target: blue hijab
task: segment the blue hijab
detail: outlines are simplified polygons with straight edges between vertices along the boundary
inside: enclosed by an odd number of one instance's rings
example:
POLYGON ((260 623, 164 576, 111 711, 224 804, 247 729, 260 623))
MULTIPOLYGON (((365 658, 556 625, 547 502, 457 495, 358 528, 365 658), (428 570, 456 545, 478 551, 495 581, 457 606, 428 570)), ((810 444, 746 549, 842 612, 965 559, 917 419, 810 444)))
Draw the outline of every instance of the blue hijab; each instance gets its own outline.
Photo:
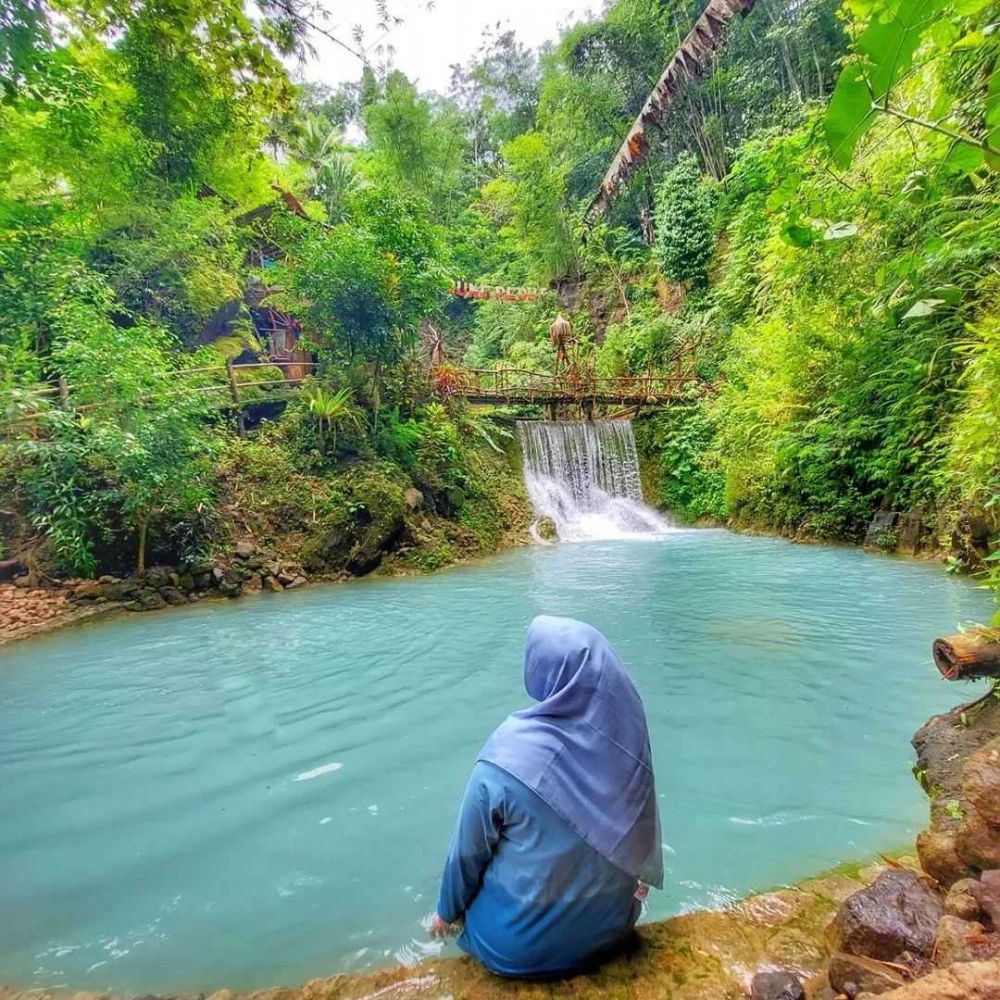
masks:
POLYGON ((571 618, 537 616, 528 628, 524 666, 525 689, 539 704, 514 713, 497 728, 478 758, 496 765, 534 791, 594 849, 629 875, 661 889, 663 877, 659 819, 646 718, 640 696, 608 640, 595 628, 571 618))

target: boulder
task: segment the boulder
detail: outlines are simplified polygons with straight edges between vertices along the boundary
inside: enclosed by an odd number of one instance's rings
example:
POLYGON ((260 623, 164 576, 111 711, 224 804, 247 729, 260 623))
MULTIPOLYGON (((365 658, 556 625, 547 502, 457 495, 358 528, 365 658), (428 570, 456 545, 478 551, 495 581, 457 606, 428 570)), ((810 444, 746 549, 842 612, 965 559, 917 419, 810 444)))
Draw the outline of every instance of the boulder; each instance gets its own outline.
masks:
POLYGON ((245 540, 240 540, 234 547, 234 551, 237 557, 247 558, 255 554, 256 548, 252 542, 245 540))
POLYGON ((911 511, 900 515, 897 524, 897 551, 907 554, 915 555, 923 548, 930 531, 924 520, 923 514, 918 511, 911 511))
POLYGON ((968 760, 963 768, 962 781, 962 789, 964 797, 986 822, 995 826, 1000 826, 1000 738, 995 738, 975 752, 968 760))
POLYGON ((285 585, 285 589, 288 590, 296 589, 308 583, 305 577, 300 576, 295 578, 285 585))
POLYGON ((140 589, 140 585, 135 579, 127 579, 114 581, 116 580, 102 584, 102 592, 105 599, 109 601, 116 602, 134 598, 140 589))
POLYGON ((972 894, 976 900, 982 913, 989 917, 995 931, 1000 932, 1000 870, 995 869, 983 872, 978 883, 973 883, 972 894))
POLYGON ((263 580, 263 584, 264 588, 271 592, 280 592, 285 589, 281 582, 272 575, 268 575, 263 580))
POLYGON ((154 567, 147 570, 143 578, 146 586, 155 589, 160 589, 164 587, 173 585, 171 579, 172 571, 164 567, 154 567))
POLYGON ((159 610, 166 607, 166 602, 159 592, 150 588, 145 588, 138 591, 130 606, 134 610, 148 611, 155 610, 159 610))
POLYGON ((849 897, 842 903, 827 930, 827 940, 831 951, 859 955, 886 961, 895 961, 907 952, 916 955, 929 955, 933 947, 942 910, 941 900, 923 877, 907 869, 890 869, 881 873, 872 884, 849 897))
POLYGON ((972 870, 959 856, 956 845, 957 833, 955 829, 924 829, 916 837, 916 848, 921 867, 924 871, 942 885, 948 886, 973 874, 972 870))
POLYGON ((554 542, 558 540, 558 531, 554 521, 548 517, 541 517, 535 521, 533 526, 535 536, 543 542, 554 542))
POLYGON ((906 980, 896 969, 866 957, 838 952, 831 956, 828 971, 828 979, 834 991, 852 998, 864 992, 874 995, 886 993, 905 984, 906 980))
POLYGON ((803 985, 798 976, 791 972, 785 971, 770 971, 756 974, 752 980, 751 989, 751 1000, 805 1000, 805 991, 803 985))
POLYGON ((422 506, 424 502, 424 496, 422 492, 414 487, 410 487, 404 491, 403 498, 408 509, 412 511, 416 510, 422 506))
POLYGON ((176 606, 188 603, 188 599, 185 593, 177 587, 168 587, 162 589, 160 593, 165 602, 169 605, 176 606))
POLYGON ((975 921, 980 916, 980 905, 975 893, 979 884, 975 878, 963 878, 953 884, 946 895, 943 906, 944 914, 968 921, 975 921))
POLYGON ((262 588, 263 584, 260 576, 256 574, 251 574, 242 585, 242 589, 243 593, 250 593, 259 592, 262 588))
POLYGON ((102 600, 106 599, 105 594, 105 586, 98 581, 94 580, 86 580, 74 586, 71 593, 73 600, 78 601, 85 602, 102 600))
POLYGON ((883 548, 895 548, 897 541, 897 525, 900 515, 895 512, 880 511, 874 515, 866 530, 864 541, 864 546, 883 548))
POLYGON ((958 829, 955 841, 957 853, 964 862, 975 869, 984 870, 1000 868, 1000 828, 988 823, 976 809, 969 809, 962 824, 958 829))

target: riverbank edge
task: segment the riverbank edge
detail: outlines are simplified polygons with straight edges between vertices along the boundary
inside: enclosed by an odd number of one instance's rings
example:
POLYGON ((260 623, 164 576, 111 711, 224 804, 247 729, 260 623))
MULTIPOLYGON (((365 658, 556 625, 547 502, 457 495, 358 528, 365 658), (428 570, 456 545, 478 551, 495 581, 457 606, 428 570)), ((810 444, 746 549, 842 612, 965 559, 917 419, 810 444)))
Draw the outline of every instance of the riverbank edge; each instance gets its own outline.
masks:
MULTIPOLYGON (((577 997, 617 995, 609 986, 631 979, 643 979, 664 963, 671 967, 660 985, 672 990, 696 982, 722 992, 704 993, 714 999, 729 997, 728 988, 747 989, 756 967, 793 968, 805 979, 818 975, 826 959, 822 934, 841 903, 894 865, 915 866, 917 858, 898 853, 867 862, 846 862, 798 882, 749 895, 724 907, 694 911, 639 925, 635 946, 597 971, 562 980, 563 991, 577 997)), ((210 992, 171 994, 168 998, 146 993, 141 1000, 206 1000, 343 1000, 450 995, 454 997, 549 996, 550 984, 516 982, 492 977, 474 961, 462 956, 426 960, 416 965, 384 968, 362 973, 339 973, 292 988, 281 986, 243 992, 222 989, 210 992)), ((0 1000, 117 1000, 112 994, 76 990, 72 987, 20 989, 0 982, 0 1000)), ((654 994, 674 998, 673 992, 654 994)), ((682 990, 676 997, 689 996, 682 990)))
MULTIPOLYGON (((529 533, 530 518, 504 532, 500 545, 489 550, 451 550, 445 558, 425 566, 413 561, 402 561, 386 551, 376 566, 365 572, 308 573, 302 566, 247 547, 251 542, 238 543, 230 552, 195 565, 153 567, 143 575, 124 578, 106 576, 93 580, 46 580, 36 587, 27 586, 24 576, 0 585, 0 647, 72 627, 128 614, 159 611, 203 600, 229 600, 265 589, 275 592, 322 584, 347 583, 366 578, 403 578, 426 575, 475 563, 509 551, 535 544, 529 533), (29 620, 12 622, 7 612, 21 599, 38 613, 29 620), (187 576, 203 577, 209 572, 214 579, 184 588, 187 576)), ((770 530, 760 526, 702 518, 694 522, 678 521, 670 511, 663 511, 683 528, 724 530, 748 536, 773 538, 799 544, 858 549, 872 554, 944 566, 950 555, 940 548, 911 553, 888 550, 880 547, 770 530)))
MULTIPOLYGON (((260 586, 251 580, 248 587, 241 583, 237 591, 228 593, 214 586, 184 601, 162 597, 163 603, 146 598, 147 605, 136 606, 133 600, 107 599, 93 585, 116 587, 133 585, 137 594, 153 590, 161 593, 169 588, 177 589, 173 577, 184 575, 184 567, 154 567, 142 577, 119 578, 107 577, 95 581, 74 579, 49 581, 36 588, 0 583, 0 649, 8 645, 82 625, 104 621, 137 613, 166 612, 177 606, 203 601, 222 602, 271 588, 262 577, 260 586), (17 599, 19 590, 26 602, 44 605, 51 610, 31 621, 11 627, 2 615, 17 599), (167 585, 163 585, 160 578, 163 573, 167 574, 167 585)), ((461 552, 441 564, 425 568, 391 562, 365 574, 336 573, 298 574, 287 585, 273 589, 278 592, 322 585, 346 584, 372 578, 397 579, 434 574, 485 560, 532 544, 525 530, 523 537, 515 535, 496 550, 461 552)), ((223 568, 223 580, 235 560, 228 555, 212 561, 213 567, 223 568)))

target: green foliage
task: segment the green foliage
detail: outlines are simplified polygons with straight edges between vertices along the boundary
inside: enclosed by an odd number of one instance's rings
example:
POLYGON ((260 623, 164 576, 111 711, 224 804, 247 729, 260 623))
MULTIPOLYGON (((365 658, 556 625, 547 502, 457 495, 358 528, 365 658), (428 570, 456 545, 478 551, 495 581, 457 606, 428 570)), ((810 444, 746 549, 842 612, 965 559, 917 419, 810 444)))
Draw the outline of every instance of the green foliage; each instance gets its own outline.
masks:
POLYGON ((327 230, 291 221, 286 239, 290 258, 286 270, 291 291, 290 306, 308 320, 312 337, 329 358, 351 361, 357 358, 386 365, 399 361, 405 348, 415 341, 419 319, 437 309, 448 279, 439 261, 440 251, 437 233, 415 204, 383 192, 363 191, 351 209, 355 221, 342 223, 327 230))
MULTIPOLYGON (((908 78, 922 40, 929 35, 932 40, 929 52, 930 60, 962 50, 988 49, 985 33, 972 31, 959 37, 954 25, 967 16, 981 13, 988 4, 975 0, 950 3, 946 0, 878 0, 849 4, 847 8, 864 21, 855 42, 855 59, 841 72, 824 121, 833 160, 841 167, 848 167, 861 136, 886 116, 947 137, 951 142, 949 164, 971 172, 983 163, 984 154, 1000 167, 1000 146, 992 141, 990 130, 1000 124, 1000 110, 994 109, 973 133, 964 132, 955 114, 958 105, 947 103, 915 115, 908 105, 923 95, 898 91, 908 78)), ((989 89, 995 93, 1000 87, 1000 78, 994 65, 989 89)))
POLYGON ((657 191, 657 255, 665 274, 677 281, 688 281, 697 286, 704 283, 714 247, 714 236, 712 220, 712 196, 692 155, 681 155, 670 171, 666 173, 657 191))
POLYGON ((602 376, 616 376, 660 370, 672 359, 684 329, 684 323, 675 316, 665 315, 655 302, 646 302, 632 309, 622 321, 609 325, 597 356, 597 369, 602 376))
POLYGON ((328 444, 333 455, 337 454, 337 432, 346 425, 360 431, 362 425, 361 418, 353 406, 351 389, 346 387, 332 392, 320 384, 313 383, 302 386, 302 396, 314 422, 321 452, 327 454, 328 444))
POLYGON ((729 510, 725 493, 725 480, 722 457, 717 450, 717 431, 711 415, 704 407, 686 405, 673 408, 636 424, 637 443, 643 454, 653 456, 655 479, 653 486, 658 502, 687 520, 694 521, 703 518, 722 520, 728 516, 729 510))
POLYGON ((107 558, 142 568, 150 541, 174 553, 197 546, 201 513, 212 504, 211 457, 215 443, 202 422, 206 412, 204 396, 177 392, 178 383, 170 374, 175 363, 165 333, 142 322, 124 330, 111 321, 118 303, 101 281, 78 270, 79 279, 88 281, 88 300, 52 301, 36 313, 48 329, 50 362, 69 383, 77 413, 46 404, 36 410, 34 419, 11 421, 3 447, 16 471, 16 482, 28 500, 35 528, 47 538, 55 559, 66 570, 91 574, 97 567, 102 549, 114 553, 107 558), (135 546, 134 563, 124 555, 125 545, 135 546))
POLYGON ((240 233, 235 229, 229 213, 217 198, 199 198, 183 195, 163 202, 152 201, 129 207, 128 218, 101 237, 91 251, 91 259, 112 285, 128 312, 162 323, 184 341, 193 343, 213 313, 222 305, 241 296, 240 270, 244 253, 240 233))
POLYGON ((693 9, 674 0, 619 0, 566 31, 536 58, 508 32, 493 31, 444 96, 423 93, 400 73, 367 66, 359 82, 335 89, 289 85, 280 57, 305 50, 305 8, 263 0, 250 17, 239 0, 63 0, 47 6, 21 1, 0 14, 0 406, 3 488, 66 570, 127 568, 150 554, 167 558, 226 540, 220 513, 267 538, 309 539, 321 566, 370 568, 383 546, 417 533, 404 565, 437 565, 463 551, 495 548, 525 501, 502 458, 503 426, 450 404, 429 404, 424 352, 442 350, 448 364, 551 371, 550 325, 557 309, 572 311, 575 363, 603 375, 672 371, 695 352, 706 388, 676 409, 638 423, 656 495, 687 518, 725 518, 833 538, 858 538, 877 508, 997 514, 997 216, 998 40, 981 0, 848 0, 839 18, 837 0, 764 0, 734 25, 710 75, 686 87, 649 139, 650 158, 596 227, 579 222, 615 150, 690 23, 693 9), (241 393, 256 403, 291 394, 286 412, 243 441, 232 436, 227 382, 196 369, 265 345, 244 314, 223 331, 205 329, 221 306, 241 300, 292 313, 319 365, 301 395, 267 388, 276 368, 240 375, 241 393), (553 288, 535 303, 467 302, 444 295, 452 280, 553 288), (413 482, 424 492, 426 512, 449 520, 403 528, 403 491, 413 482))
POLYGON ((372 148, 374 172, 410 194, 427 198, 434 207, 438 217, 445 221, 450 220, 461 202, 465 167, 464 157, 466 144, 459 113, 453 105, 420 96, 412 83, 400 72, 392 71, 376 96, 372 95, 363 105, 362 120, 372 148))
POLYGON ((576 258, 570 217, 565 206, 565 176, 555 163, 544 134, 531 131, 504 145, 505 172, 485 186, 482 194, 492 206, 503 226, 502 234, 510 235, 529 266, 534 280, 543 283, 574 269, 576 258))
POLYGON ((491 367, 502 359, 513 361, 515 357, 523 359, 528 354, 533 354, 537 345, 545 352, 538 356, 546 359, 541 370, 551 370, 551 348, 548 344, 548 326, 552 322, 553 306, 549 301, 526 304, 491 300, 480 305, 476 311, 470 340, 464 360, 468 366, 474 368, 491 367))

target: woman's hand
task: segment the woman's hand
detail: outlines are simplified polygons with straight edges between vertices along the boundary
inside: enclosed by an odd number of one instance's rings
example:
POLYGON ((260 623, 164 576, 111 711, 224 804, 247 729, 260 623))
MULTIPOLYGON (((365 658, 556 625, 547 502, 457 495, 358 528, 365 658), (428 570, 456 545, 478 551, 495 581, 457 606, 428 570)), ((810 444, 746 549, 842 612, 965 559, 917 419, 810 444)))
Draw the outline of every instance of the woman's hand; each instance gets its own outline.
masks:
POLYGON ((450 924, 443 920, 439 915, 435 913, 430 926, 429 932, 432 938, 441 939, 451 936, 457 935, 461 930, 461 920, 450 924))

